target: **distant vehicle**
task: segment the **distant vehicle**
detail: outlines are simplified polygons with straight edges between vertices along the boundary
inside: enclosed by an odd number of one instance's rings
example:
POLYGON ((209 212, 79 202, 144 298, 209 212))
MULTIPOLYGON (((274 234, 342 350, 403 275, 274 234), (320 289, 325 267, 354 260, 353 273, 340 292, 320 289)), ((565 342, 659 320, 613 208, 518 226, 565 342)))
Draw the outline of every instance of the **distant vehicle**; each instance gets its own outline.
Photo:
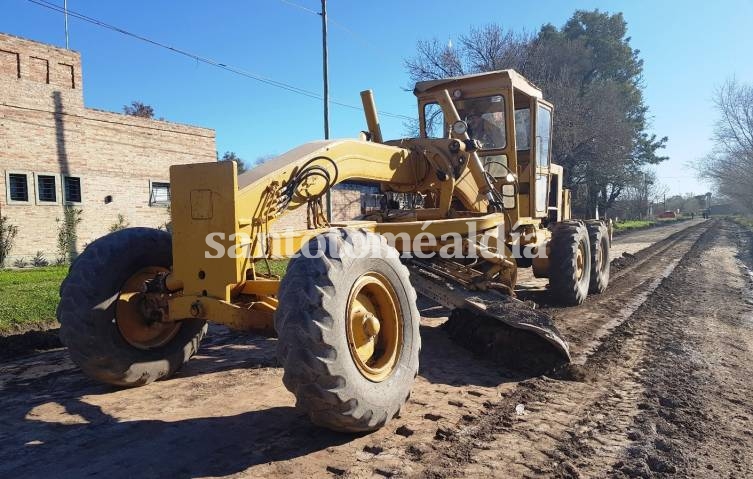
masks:
POLYGON ((676 212, 672 211, 666 211, 656 216, 659 219, 676 219, 678 215, 677 214, 676 212))

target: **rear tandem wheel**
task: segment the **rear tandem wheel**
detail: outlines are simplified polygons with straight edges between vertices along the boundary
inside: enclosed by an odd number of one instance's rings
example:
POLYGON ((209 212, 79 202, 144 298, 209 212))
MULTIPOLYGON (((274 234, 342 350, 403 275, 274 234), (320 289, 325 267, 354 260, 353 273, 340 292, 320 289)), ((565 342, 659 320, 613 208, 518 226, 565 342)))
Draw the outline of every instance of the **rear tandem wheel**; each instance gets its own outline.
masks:
POLYGON ((550 290, 555 299, 563 305, 573 306, 583 303, 588 295, 591 275, 591 252, 588 231, 585 225, 578 221, 565 221, 555 225, 550 243, 550 261, 549 268, 550 290))
POLYGON ((586 221, 586 225, 588 232, 591 251, 591 269, 589 293, 599 294, 604 292, 608 285, 610 277, 610 250, 611 242, 607 226, 602 221, 596 220, 586 221))

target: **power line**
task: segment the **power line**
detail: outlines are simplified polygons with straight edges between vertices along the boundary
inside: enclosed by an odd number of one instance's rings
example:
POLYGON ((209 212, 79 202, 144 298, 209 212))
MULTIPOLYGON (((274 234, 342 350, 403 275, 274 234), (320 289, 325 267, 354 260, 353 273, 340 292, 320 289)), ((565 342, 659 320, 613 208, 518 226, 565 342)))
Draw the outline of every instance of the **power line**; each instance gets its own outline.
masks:
MULTIPOLYGON (((375 47, 372 42, 352 29, 328 15, 328 22, 349 34, 360 43, 378 55, 385 59, 391 58, 383 51, 375 47)), ((279 2, 297 9, 319 16, 321 15, 321 13, 305 6, 288 0, 278 0, 279 2)))
POLYGON ((279 0, 280 2, 293 7, 307 12, 318 16, 322 14, 321 13, 297 3, 287 0, 279 0))
MULTIPOLYGON (((205 57, 143 36, 74 11, 59 6, 44 0, 26 0, 29 2, 60 13, 66 14, 71 17, 93 24, 170 51, 176 54, 184 56, 196 61, 210 65, 241 76, 294 93, 318 100, 324 100, 321 94, 253 73, 231 65, 225 64, 211 58, 205 57)), ((380 114, 386 117, 405 120, 415 121, 415 118, 404 115, 381 111, 380 114)), ((362 107, 330 99, 330 103, 343 107, 362 111, 362 107)))

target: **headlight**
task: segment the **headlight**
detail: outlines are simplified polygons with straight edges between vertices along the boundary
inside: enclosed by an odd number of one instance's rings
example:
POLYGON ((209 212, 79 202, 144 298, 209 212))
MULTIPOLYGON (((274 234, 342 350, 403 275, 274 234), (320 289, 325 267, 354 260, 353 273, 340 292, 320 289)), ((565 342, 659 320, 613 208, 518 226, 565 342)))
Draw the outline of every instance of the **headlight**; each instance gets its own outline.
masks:
POLYGON ((508 173, 505 178, 507 183, 514 183, 515 181, 515 177, 512 173, 508 173))
POLYGON ((468 128, 468 126, 464 121, 460 120, 453 123, 452 128, 453 133, 457 135, 462 135, 466 133, 468 128))

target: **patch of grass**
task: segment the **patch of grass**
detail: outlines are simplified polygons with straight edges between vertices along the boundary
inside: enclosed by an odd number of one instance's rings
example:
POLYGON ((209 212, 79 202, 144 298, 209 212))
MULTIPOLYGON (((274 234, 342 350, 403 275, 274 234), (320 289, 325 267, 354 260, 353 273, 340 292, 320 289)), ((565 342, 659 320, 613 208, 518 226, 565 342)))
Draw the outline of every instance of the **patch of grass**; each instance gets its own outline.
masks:
POLYGON ((644 229, 652 226, 656 224, 656 221, 647 220, 629 220, 623 221, 614 224, 614 232, 623 232, 635 230, 640 229, 644 229))
POLYGON ((55 313, 59 300, 59 287, 67 272, 67 266, 53 266, 49 267, 17 270, 0 270, 0 326, 0 335, 4 335, 21 332, 33 329, 46 328, 56 323, 55 313))
MULTIPOLYGON (((275 260, 268 260, 270 270, 273 275, 277 275, 281 278, 285 275, 286 269, 290 259, 277 259, 275 260)), ((264 274, 268 272, 264 261, 257 261, 256 264, 256 269, 257 273, 264 274)))
POLYGON ((620 233, 653 227, 666 225, 683 221, 690 220, 690 216, 679 216, 675 218, 648 220, 628 220, 613 224, 615 233, 620 233))
MULTIPOLYGON (((5 335, 19 333, 35 329, 46 329, 56 324, 55 312, 59 301, 59 288, 68 271, 68 266, 52 266, 48 267, 12 270, 0 270, 0 335, 5 335)), ((289 259, 270 260, 269 264, 272 274, 284 276, 289 259)), ((256 269, 261 273, 267 273, 266 267, 263 262, 259 262, 256 269)))
POLYGON ((732 217, 733 221, 734 221, 752 230, 753 230, 753 217, 738 215, 732 217))

